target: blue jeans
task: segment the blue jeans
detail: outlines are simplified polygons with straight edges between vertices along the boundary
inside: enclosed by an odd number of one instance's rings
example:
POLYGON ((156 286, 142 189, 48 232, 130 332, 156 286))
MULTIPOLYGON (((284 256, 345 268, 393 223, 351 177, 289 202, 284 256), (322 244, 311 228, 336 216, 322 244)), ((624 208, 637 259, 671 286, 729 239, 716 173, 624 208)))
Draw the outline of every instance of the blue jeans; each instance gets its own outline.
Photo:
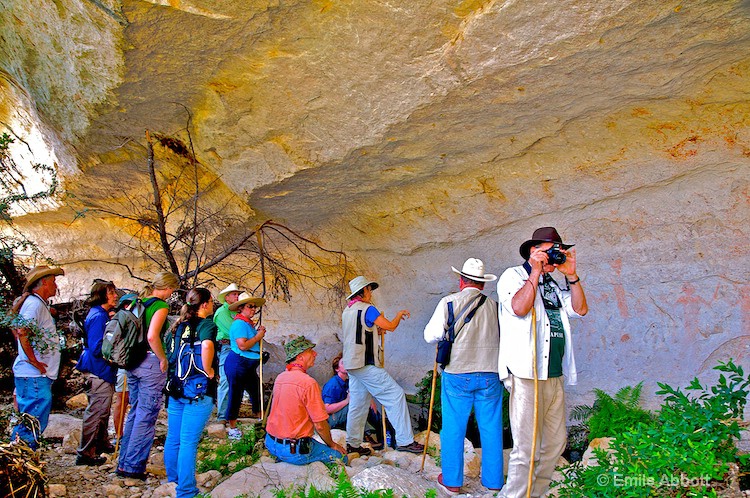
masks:
POLYGON ((295 465, 305 465, 316 461, 320 461, 326 463, 338 461, 347 462, 347 457, 339 452, 316 440, 311 440, 311 446, 310 453, 304 455, 299 453, 299 447, 297 447, 297 453, 291 454, 289 445, 280 443, 272 439, 266 434, 265 443, 266 447, 271 455, 275 456, 278 460, 295 465))
POLYGON ((19 412, 28 414, 37 418, 40 424, 40 430, 35 439, 34 433, 22 424, 20 424, 14 427, 11 434, 11 440, 14 440, 17 435, 29 445, 33 450, 38 448, 38 439, 47 426, 52 405, 52 395, 51 388, 53 381, 44 375, 43 377, 15 377, 16 396, 19 412))
POLYGON ((441 382, 442 430, 440 434, 443 481, 446 486, 463 486, 464 442, 468 420, 473 407, 480 434, 482 451, 481 472, 481 482, 486 488, 499 489, 503 486, 502 401, 503 390, 497 373, 482 372, 459 374, 452 374, 443 372, 441 382))
POLYGON ((145 472, 147 462, 154 439, 156 421, 163 402, 163 396, 162 391, 166 383, 166 373, 160 370, 158 357, 149 353, 141 364, 133 370, 127 371, 127 379, 131 408, 124 426, 119 459, 118 468, 124 471, 134 473, 141 473, 145 472))
POLYGON ((167 410, 168 414, 168 428, 164 451, 164 460, 168 481, 177 483, 176 498, 187 498, 195 496, 199 493, 196 483, 195 473, 196 469, 197 449, 204 429, 213 409, 213 398, 207 396, 199 400, 192 401, 185 399, 170 399, 167 410))
POLYGON ((217 420, 222 421, 226 420, 226 412, 228 404, 229 382, 225 372, 225 362, 228 355, 231 350, 231 344, 224 344, 220 346, 219 359, 219 383, 217 393, 217 420))

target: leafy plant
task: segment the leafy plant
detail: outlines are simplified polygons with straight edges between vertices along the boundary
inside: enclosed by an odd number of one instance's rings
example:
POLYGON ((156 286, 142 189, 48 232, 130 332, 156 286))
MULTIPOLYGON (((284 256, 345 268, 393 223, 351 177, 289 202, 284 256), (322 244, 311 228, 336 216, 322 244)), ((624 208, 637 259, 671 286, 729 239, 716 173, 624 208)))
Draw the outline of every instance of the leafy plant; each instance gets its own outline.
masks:
POLYGON ((260 457, 262 446, 262 438, 261 433, 262 429, 252 426, 252 430, 244 430, 241 439, 237 441, 229 441, 216 445, 212 443, 210 438, 204 438, 198 448, 198 472, 205 472, 209 470, 217 470, 223 475, 228 475, 254 464, 260 457))
POLYGON ((581 426, 588 434, 588 441, 601 437, 611 437, 633 428, 639 423, 650 423, 654 416, 646 410, 640 407, 641 396, 643 381, 635 386, 627 386, 622 388, 615 393, 614 397, 602 390, 594 388, 595 400, 592 405, 581 405, 574 407, 571 411, 571 419, 581 421, 581 426))
POLYGON ((651 420, 638 422, 629 430, 619 431, 611 445, 611 453, 598 449, 594 450, 599 465, 585 467, 578 462, 563 470, 564 480, 555 483, 560 497, 579 497, 581 489, 587 489, 587 496, 608 497, 684 496, 707 497, 717 496, 719 491, 727 486, 724 480, 730 463, 747 464, 748 455, 739 455, 734 444, 742 429, 739 423, 747 400, 750 377, 745 378, 744 370, 730 360, 713 368, 721 373, 716 385, 710 387, 702 386, 696 377, 686 389, 687 393, 660 382, 657 394, 664 395, 665 399, 656 417, 651 420))

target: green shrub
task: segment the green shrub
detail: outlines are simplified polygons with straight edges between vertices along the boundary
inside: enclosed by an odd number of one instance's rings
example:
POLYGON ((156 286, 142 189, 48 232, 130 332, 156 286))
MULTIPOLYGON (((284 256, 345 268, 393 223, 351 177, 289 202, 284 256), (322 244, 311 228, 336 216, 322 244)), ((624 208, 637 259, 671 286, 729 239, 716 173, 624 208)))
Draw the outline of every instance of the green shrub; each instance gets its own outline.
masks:
POLYGON ((229 475, 249 466, 256 462, 260 457, 263 446, 263 439, 265 432, 257 424, 249 428, 243 428, 243 437, 238 441, 227 441, 217 445, 209 438, 202 439, 198 449, 198 472, 205 472, 209 470, 217 470, 223 475, 229 475), (229 465, 236 462, 233 466, 229 465))
POLYGON ((660 382, 658 394, 665 396, 661 409, 652 421, 638 422, 631 430, 619 431, 611 445, 611 453, 595 449, 598 465, 584 467, 579 462, 563 470, 564 479, 554 484, 560 497, 580 497, 583 488, 590 497, 618 497, 679 496, 712 497, 726 485, 723 481, 730 462, 746 463, 747 456, 739 456, 734 443, 742 429, 738 423, 747 401, 750 377, 745 378, 743 369, 730 361, 713 368, 721 373, 717 384, 709 388, 701 385, 697 378, 685 389, 694 393, 688 394, 660 382))

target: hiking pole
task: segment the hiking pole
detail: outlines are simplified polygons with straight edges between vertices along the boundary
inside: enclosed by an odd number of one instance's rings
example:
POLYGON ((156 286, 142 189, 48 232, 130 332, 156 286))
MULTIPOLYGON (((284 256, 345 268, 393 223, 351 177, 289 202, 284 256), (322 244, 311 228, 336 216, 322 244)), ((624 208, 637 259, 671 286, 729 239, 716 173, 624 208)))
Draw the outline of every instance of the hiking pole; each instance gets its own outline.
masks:
POLYGON ((428 423, 427 430, 422 457, 420 472, 424 470, 425 461, 428 447, 431 430, 436 384, 437 370, 438 366, 437 359, 438 346, 436 344, 436 349, 435 360, 431 384, 431 389, 428 413, 428 423))
MULTIPOLYGON (((256 234, 258 242, 258 246, 260 261, 261 273, 262 293, 261 297, 264 298, 266 293, 265 272, 264 258, 263 241, 263 236, 262 229, 265 223, 258 226, 256 230, 256 234)), ((259 388, 260 394, 261 416, 261 420, 264 419, 265 412, 264 395, 263 372, 263 338, 259 342, 260 359, 259 372, 259 378, 260 384, 259 388)), ((263 306, 259 311, 258 326, 260 327, 262 323, 263 306)))
POLYGON ((538 420, 538 383, 537 360, 537 344, 536 321, 536 316, 534 303, 532 301, 532 321, 533 349, 533 367, 534 389, 534 408, 533 421, 532 442, 529 466, 529 472, 527 484, 527 498, 531 497, 535 460, 536 444, 538 420))
MULTIPOLYGON (((386 412, 384 405, 381 402, 382 433, 384 448, 384 450, 387 442, 386 412)), ((385 368, 385 353, 384 349, 385 343, 385 331, 383 330, 381 334, 381 345, 382 363, 382 367, 385 368)))
POLYGON ((125 394, 127 387, 127 376, 124 377, 123 389, 120 393, 120 415, 119 419, 120 423, 120 428, 118 428, 116 423, 115 430, 116 437, 115 450, 113 460, 118 456, 120 442, 124 428, 125 422, 124 420, 126 403, 125 402, 125 394))

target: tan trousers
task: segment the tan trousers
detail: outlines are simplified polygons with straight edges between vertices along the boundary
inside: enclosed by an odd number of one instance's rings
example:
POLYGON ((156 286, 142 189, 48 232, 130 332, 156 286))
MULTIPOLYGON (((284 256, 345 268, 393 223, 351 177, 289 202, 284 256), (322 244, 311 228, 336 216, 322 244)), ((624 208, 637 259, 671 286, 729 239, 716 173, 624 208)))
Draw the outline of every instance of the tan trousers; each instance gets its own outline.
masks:
MULTIPOLYGON (((538 406, 538 423, 535 460, 534 476, 531 497, 541 497, 548 489, 556 464, 566 445, 567 439, 563 382, 563 376, 538 382, 539 393, 538 406)), ((510 382, 509 416, 514 443, 510 456, 508 475, 505 484, 499 496, 506 498, 526 498, 533 431, 534 403, 534 381, 513 376, 510 382)))

